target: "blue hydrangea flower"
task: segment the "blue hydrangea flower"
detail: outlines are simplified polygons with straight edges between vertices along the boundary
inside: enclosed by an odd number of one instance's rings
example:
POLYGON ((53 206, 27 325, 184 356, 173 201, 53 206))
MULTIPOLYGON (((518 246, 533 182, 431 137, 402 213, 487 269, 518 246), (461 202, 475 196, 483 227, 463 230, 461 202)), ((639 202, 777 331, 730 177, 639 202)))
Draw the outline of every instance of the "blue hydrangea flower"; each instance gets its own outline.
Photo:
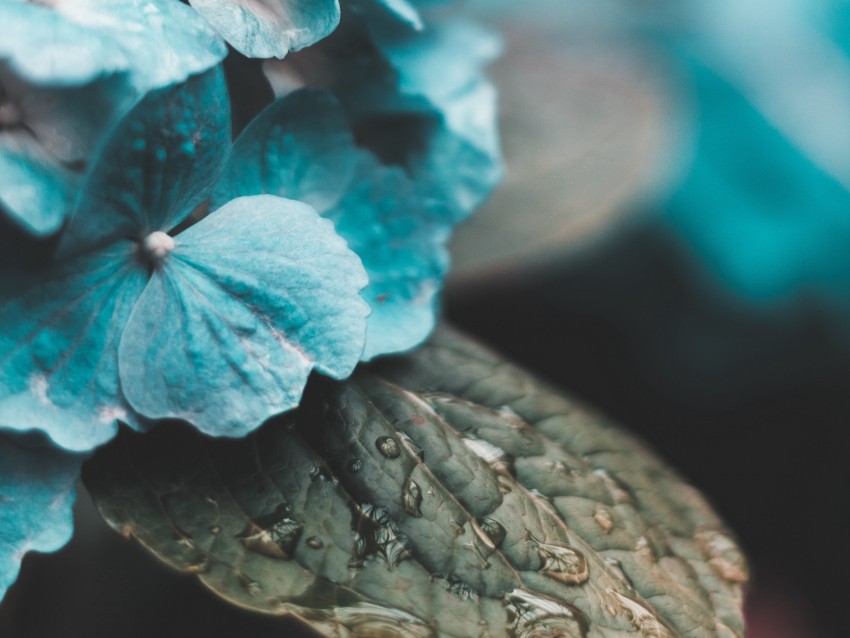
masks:
POLYGON ((455 222, 464 219, 485 199, 500 180, 503 172, 496 119, 496 91, 484 74, 484 68, 501 50, 501 41, 487 30, 462 21, 449 21, 417 30, 401 23, 363 21, 362 16, 352 15, 340 30, 313 47, 282 60, 266 62, 264 69, 278 97, 300 87, 324 87, 333 91, 346 110, 359 143, 375 151, 384 163, 401 165, 415 181, 428 187, 431 196, 447 202, 455 222))
POLYGON ((113 437, 118 419, 139 427, 143 419, 182 418, 213 435, 242 436, 269 417, 296 406, 312 368, 336 378, 349 376, 364 347, 367 306, 358 293, 368 283, 360 261, 326 221, 307 204, 268 195, 232 200, 174 237, 165 233, 181 224, 207 197, 230 142, 229 109, 222 74, 214 70, 178 86, 150 93, 116 128, 88 176, 77 209, 60 241, 55 261, 39 270, 0 270, 0 427, 15 430, 40 429, 65 449, 86 450, 113 437))
POLYGON ((14 0, 0 3, 0 21, 5 31, 0 46, 0 211, 33 235, 47 235, 57 230, 66 217, 78 187, 82 170, 110 125, 150 90, 168 86, 217 65, 228 50, 211 28, 189 8, 172 0, 66 0, 49 6, 14 0))

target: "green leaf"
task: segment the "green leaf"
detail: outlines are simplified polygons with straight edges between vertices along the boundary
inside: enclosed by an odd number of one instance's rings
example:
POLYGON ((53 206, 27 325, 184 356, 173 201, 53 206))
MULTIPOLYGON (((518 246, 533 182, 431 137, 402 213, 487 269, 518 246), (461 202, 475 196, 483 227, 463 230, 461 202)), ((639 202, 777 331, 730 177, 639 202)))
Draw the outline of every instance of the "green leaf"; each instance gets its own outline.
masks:
POLYGON ((447 329, 414 354, 358 373, 347 382, 313 385, 298 411, 276 419, 248 438, 232 441, 207 439, 173 422, 144 435, 125 432, 84 467, 84 478, 103 516, 119 532, 137 539, 166 564, 190 573, 231 603, 260 612, 299 617, 323 635, 482 636, 529 636, 683 638, 743 636, 741 597, 747 569, 739 549, 702 498, 629 435, 550 390, 525 373, 447 329))

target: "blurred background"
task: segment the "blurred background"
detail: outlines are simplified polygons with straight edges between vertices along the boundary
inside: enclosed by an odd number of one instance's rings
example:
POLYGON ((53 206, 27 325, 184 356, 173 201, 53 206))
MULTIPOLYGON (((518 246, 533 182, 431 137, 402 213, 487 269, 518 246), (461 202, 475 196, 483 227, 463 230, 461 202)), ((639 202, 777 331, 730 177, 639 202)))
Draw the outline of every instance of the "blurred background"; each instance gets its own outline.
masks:
MULTIPOLYGON (((750 638, 842 638, 845 634, 850 521, 850 444, 850 3, 827 0, 717 0, 710 2, 649 0, 469 0, 464 10, 503 31, 506 53, 491 69, 502 96, 502 133, 508 171, 504 185, 458 233, 453 244, 454 266, 444 299, 444 314, 456 325, 573 394, 597 406, 640 435, 707 496, 737 534, 752 560, 753 582, 747 609, 750 638)), ((257 636, 295 636, 293 629, 219 605, 190 578, 173 575, 103 527, 83 495, 78 508, 78 535, 68 548, 52 556, 27 556, 21 577, 0 609, 0 636, 225 636, 235 632, 257 636)))

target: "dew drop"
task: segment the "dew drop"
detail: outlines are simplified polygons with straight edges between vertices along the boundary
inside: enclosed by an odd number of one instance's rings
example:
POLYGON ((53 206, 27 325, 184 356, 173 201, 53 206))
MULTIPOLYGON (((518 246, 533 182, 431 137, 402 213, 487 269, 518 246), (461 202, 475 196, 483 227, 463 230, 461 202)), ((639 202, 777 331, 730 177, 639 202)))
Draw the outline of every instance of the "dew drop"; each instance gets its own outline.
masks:
POLYGON ((613 519, 610 511, 602 507, 596 507, 594 514, 594 519, 598 526, 602 529, 605 534, 607 534, 613 529, 614 525, 613 519))
POLYGON ((347 465, 347 470, 352 473, 358 473, 362 468, 363 463, 361 459, 351 459, 347 465))
POLYGON ((421 461, 424 461, 425 455, 424 450, 413 441, 407 434, 400 432, 399 435, 399 439, 402 446, 413 456, 417 458, 421 461))
POLYGON ((371 555, 376 555, 383 560, 387 567, 392 570, 404 560, 412 555, 407 536, 399 531, 397 524, 390 516, 386 508, 366 503, 360 506, 359 510, 360 516, 354 536, 353 558, 349 563, 349 567, 354 568, 362 567, 365 559, 371 555))
POLYGON ((522 589, 517 588, 507 594, 502 602, 508 613, 509 633, 512 638, 584 638, 586 634, 587 623, 579 611, 566 603, 522 589))
POLYGON ((611 572, 624 588, 630 591, 634 590, 633 584, 624 571, 621 562, 612 557, 605 557, 605 562, 609 567, 611 572))
POLYGON ((333 617, 346 631, 345 635, 366 638, 433 638, 435 634, 431 628, 421 619, 399 609, 362 602, 348 607, 338 607, 333 609, 333 617))
POLYGON ((609 588, 606 592, 617 609, 622 612, 634 630, 640 633, 643 638, 677 638, 676 634, 670 630, 656 614, 643 604, 609 588))
MULTIPOLYGON (((294 548, 302 532, 303 524, 288 517, 284 516, 273 523, 262 526, 256 523, 249 522, 241 533, 237 537, 246 549, 274 558, 285 559, 291 559, 294 548)), ((270 516, 263 516, 262 521, 268 521, 270 516)), ((275 512, 275 517, 279 514, 280 508, 275 512)))
POLYGON ((258 582, 252 580, 248 580, 243 584, 248 594, 252 597, 259 596, 262 592, 262 588, 258 582))
POLYGON ((450 593, 456 596, 462 601, 471 600, 477 600, 478 596, 472 587, 456 576, 443 573, 435 573, 432 577, 433 580, 440 581, 444 588, 450 593))
POLYGON ((587 560, 584 555, 567 545, 544 543, 536 539, 530 531, 526 530, 525 539, 527 544, 531 545, 538 553, 543 562, 540 573, 566 584, 581 584, 587 581, 589 576, 589 568, 587 560))
POLYGON ((320 476, 321 472, 321 470, 319 466, 313 465, 310 469, 308 475, 311 481, 314 480, 320 476))
POLYGON ((316 536, 310 536, 306 541, 308 546, 314 549, 321 549, 324 545, 322 540, 316 536))
POLYGON ((210 527, 210 533, 214 535, 218 535, 221 531, 221 527, 218 525, 214 525, 210 527))
POLYGON ((209 561, 207 556, 201 556, 194 560, 186 567, 186 571, 193 574, 197 574, 206 573, 209 569, 209 561))
POLYGON ((421 507, 422 498, 422 491, 418 484, 408 475, 403 484, 402 491, 402 499, 405 511, 409 515, 415 517, 422 517, 421 507))
POLYGON ((702 530, 696 533, 697 543, 708 563, 719 577, 729 582, 739 584, 746 583, 749 579, 749 571, 742 552, 736 543, 724 533, 714 530, 702 530))
POLYGON ((398 443, 392 436, 382 436, 376 439, 375 444, 380 453, 386 458, 391 459, 399 458, 401 451, 398 443))
POLYGON ((495 547, 499 547, 504 540, 506 535, 506 531, 503 525, 491 518, 485 517, 477 521, 479 526, 482 530, 490 539, 495 547))

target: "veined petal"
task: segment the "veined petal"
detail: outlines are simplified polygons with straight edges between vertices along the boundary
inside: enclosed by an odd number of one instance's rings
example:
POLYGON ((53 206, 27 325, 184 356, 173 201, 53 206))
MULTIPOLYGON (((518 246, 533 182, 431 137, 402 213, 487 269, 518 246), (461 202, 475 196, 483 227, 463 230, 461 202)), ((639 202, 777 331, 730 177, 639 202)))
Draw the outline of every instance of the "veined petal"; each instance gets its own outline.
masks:
POLYGON ((132 419, 120 392, 117 367, 117 349, 121 331, 145 284, 147 274, 137 261, 133 244, 123 241, 112 247, 53 265, 41 271, 22 271, 7 269, 0 271, 0 427, 20 431, 37 429, 46 433, 59 445, 70 450, 88 450, 110 439, 116 432, 118 419, 132 419))
POLYGON ((188 420, 206 434, 236 436, 245 435, 271 416, 296 406, 312 368, 339 379, 349 375, 358 361, 364 345, 368 307, 358 293, 367 283, 361 263, 334 231, 333 226, 305 204, 271 196, 237 198, 176 237, 175 249, 155 272, 129 320, 119 347, 119 363, 123 392, 134 409, 148 418, 174 417, 188 420))
POLYGON ((17 577, 23 556, 30 551, 51 552, 60 549, 70 538, 73 531, 72 508, 76 494, 75 488, 85 456, 69 454, 51 447, 31 445, 23 438, 3 432, 0 436, 0 527, 0 601, 17 577))
POLYGON ((230 144, 230 118, 229 105, 222 72, 217 68, 177 86, 153 92, 140 102, 113 131, 87 177, 76 210, 62 238, 57 254, 61 257, 76 254, 119 237, 130 237, 140 240, 152 232, 170 230, 188 216, 209 194, 230 144))
POLYGON ((262 58, 275 57, 282 58, 290 51, 295 51, 315 43, 330 34, 339 23, 340 9, 338 0, 190 0, 190 4, 238 51, 249 57, 262 58))
POLYGON ((126 72, 137 95, 179 82, 218 64, 227 54, 226 46, 208 25, 188 7, 173 0, 59 0, 47 6, 28 2, 0 2, 0 21, 5 31, 0 47, 0 59, 6 59, 17 74, 37 84, 56 86, 70 86, 86 84, 99 77, 119 72, 126 72))

